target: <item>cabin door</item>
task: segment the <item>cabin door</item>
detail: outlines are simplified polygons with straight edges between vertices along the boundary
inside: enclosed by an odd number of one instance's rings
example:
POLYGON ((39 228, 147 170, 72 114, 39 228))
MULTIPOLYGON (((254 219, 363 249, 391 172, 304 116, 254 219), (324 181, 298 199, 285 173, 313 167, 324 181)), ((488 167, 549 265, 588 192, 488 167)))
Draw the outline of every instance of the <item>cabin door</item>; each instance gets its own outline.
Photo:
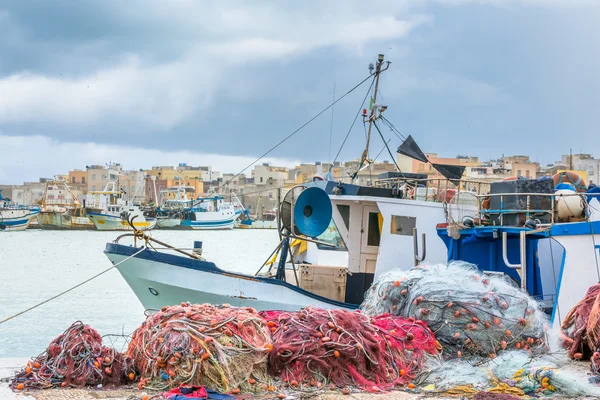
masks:
POLYGON ((372 277, 375 273, 381 235, 381 228, 383 221, 381 214, 376 206, 363 206, 361 237, 361 248, 360 271, 369 275, 372 277))

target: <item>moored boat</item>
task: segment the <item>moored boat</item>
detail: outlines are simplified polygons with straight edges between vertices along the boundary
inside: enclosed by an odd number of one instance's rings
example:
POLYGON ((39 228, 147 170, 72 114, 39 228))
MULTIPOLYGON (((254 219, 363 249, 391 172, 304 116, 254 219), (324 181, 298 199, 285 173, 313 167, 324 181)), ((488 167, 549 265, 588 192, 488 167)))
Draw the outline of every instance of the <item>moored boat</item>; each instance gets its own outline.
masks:
POLYGON ((240 217, 241 211, 236 209, 233 203, 226 202, 222 196, 213 193, 206 197, 200 197, 195 200, 190 208, 186 208, 183 212, 183 217, 180 223, 181 227, 199 230, 233 229, 236 220, 240 217))
POLYGON ((21 231, 26 230, 31 222, 39 213, 39 209, 34 207, 29 208, 15 205, 7 198, 3 198, 0 189, 0 232, 21 231))
POLYGON ((86 203, 86 214, 98 230, 131 230, 135 229, 144 230, 151 230, 156 224, 156 218, 146 217, 143 210, 139 206, 130 204, 122 198, 121 192, 117 190, 115 182, 108 182, 103 191, 95 191, 88 193, 88 197, 86 203))
POLYGON ((86 215, 85 210, 80 203, 76 196, 64 182, 53 181, 46 183, 45 190, 40 205, 40 212, 38 218, 40 228, 45 229, 92 230, 96 229, 94 225, 86 215))
MULTIPOLYGON (((444 180, 429 180, 426 175, 399 173, 398 181, 384 179, 373 186, 361 186, 321 179, 290 189, 279 206, 278 214, 281 240, 271 256, 254 276, 221 270, 213 263, 200 259, 198 254, 172 248, 167 252, 152 250, 147 246, 129 246, 118 241, 107 244, 105 254, 117 268, 145 307, 152 309, 185 301, 219 303, 253 307, 257 309, 278 309, 293 310, 312 304, 328 308, 355 308, 362 302, 365 292, 376 278, 394 268, 409 269, 426 259, 432 263, 446 262, 447 254, 445 244, 437 235, 436 224, 461 219, 478 211, 471 192, 465 202, 465 187, 451 166, 437 165, 449 178, 444 180), (271 266, 263 273, 266 264, 271 266)), ((182 222, 189 224, 214 211, 221 198, 215 196, 198 203, 204 210, 190 214, 182 222)), ((370 115, 364 110, 364 122, 369 124, 369 132, 387 108, 374 102, 370 115)), ((384 61, 380 54, 375 72, 371 73, 376 90, 384 61)), ((368 162, 366 149, 359 169, 368 162)), ((148 242, 157 240, 146 236, 148 242)))

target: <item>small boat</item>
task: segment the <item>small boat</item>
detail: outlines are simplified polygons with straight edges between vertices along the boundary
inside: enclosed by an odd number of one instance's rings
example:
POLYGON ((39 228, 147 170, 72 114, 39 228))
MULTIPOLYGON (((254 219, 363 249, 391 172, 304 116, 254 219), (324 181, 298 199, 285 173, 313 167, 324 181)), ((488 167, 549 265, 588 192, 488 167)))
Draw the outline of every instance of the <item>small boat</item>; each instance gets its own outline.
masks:
POLYGON ((111 181, 107 184, 103 191, 93 191, 88 193, 88 197, 86 201, 86 214, 98 230, 131 230, 135 229, 144 230, 148 230, 153 229, 157 222, 156 218, 146 217, 143 210, 139 206, 130 204, 126 201, 122 199, 122 192, 116 189, 116 183, 111 181))
POLYGON ((40 213, 38 217, 40 228, 45 229, 90 230, 96 230, 95 226, 86 215, 85 210, 67 184, 63 182, 54 181, 46 183, 45 190, 40 205, 40 213))
POLYGON ((27 207, 14 205, 8 198, 3 198, 0 189, 0 232, 21 231, 26 230, 31 222, 39 213, 39 208, 33 207, 27 207))
POLYGON ((264 212, 261 219, 252 219, 249 213, 249 211, 244 209, 242 212, 239 222, 236 227, 240 229, 277 229, 277 213, 276 209, 264 212))
POLYGON ((213 192, 206 197, 199 197, 195 200, 190 208, 186 208, 183 212, 183 217, 180 225, 185 228, 200 230, 233 229, 235 222, 239 218, 241 211, 235 207, 234 203, 230 202, 225 202, 224 198, 213 192))

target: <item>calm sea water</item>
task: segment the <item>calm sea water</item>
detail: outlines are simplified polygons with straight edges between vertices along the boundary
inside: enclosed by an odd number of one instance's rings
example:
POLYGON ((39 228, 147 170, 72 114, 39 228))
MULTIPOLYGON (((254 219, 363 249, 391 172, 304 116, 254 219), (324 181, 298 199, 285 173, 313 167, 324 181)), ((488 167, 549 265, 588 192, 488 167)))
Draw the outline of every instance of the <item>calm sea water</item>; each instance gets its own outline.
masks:
MULTIPOLYGON (((0 233, 0 320, 12 315, 71 287, 109 267, 110 263, 103 253, 105 244, 118 236, 119 232, 72 232, 30 230, 22 232, 0 233)), ((101 335, 112 334, 130 334, 144 319, 144 309, 119 273, 115 269, 61 297, 12 320, 0 325, 0 357, 29 357, 41 353, 53 338, 60 334, 75 321, 80 320, 94 327, 101 335)), ((254 273, 278 243, 277 231, 272 230, 192 231, 158 231, 153 231, 154 237, 180 248, 191 248, 194 240, 203 240, 203 255, 221 268, 239 272, 254 273)), ((119 348, 123 345, 123 340, 111 337, 106 340, 118 340, 113 344, 119 348)))

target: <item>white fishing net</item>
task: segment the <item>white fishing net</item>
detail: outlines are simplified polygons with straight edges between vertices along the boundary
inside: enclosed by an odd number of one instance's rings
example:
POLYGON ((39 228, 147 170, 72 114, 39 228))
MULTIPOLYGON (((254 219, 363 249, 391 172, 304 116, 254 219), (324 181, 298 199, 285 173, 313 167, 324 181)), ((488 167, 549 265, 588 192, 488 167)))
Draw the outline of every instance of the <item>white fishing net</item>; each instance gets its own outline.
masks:
POLYGON ((546 327, 547 319, 535 301, 521 290, 509 277, 501 275, 487 275, 471 264, 464 262, 452 262, 448 265, 442 264, 416 267, 408 271, 394 270, 380 278, 367 292, 361 308, 364 313, 373 316, 388 313, 399 316, 424 320, 434 332, 437 339, 444 348, 445 358, 480 356, 494 358, 504 349, 522 349, 532 354, 543 353, 547 351, 546 327))
POLYGON ((596 397, 600 395, 600 388, 591 384, 576 371, 576 367, 568 363, 567 358, 545 355, 534 358, 530 357, 528 353, 521 350, 511 350, 504 353, 494 360, 479 358, 480 363, 476 366, 463 359, 456 359, 437 364, 421 375, 420 382, 427 392, 462 394, 466 395, 481 391, 510 394, 517 396, 532 395, 536 396, 558 394, 568 397, 577 398, 584 396, 592 396, 596 397))

